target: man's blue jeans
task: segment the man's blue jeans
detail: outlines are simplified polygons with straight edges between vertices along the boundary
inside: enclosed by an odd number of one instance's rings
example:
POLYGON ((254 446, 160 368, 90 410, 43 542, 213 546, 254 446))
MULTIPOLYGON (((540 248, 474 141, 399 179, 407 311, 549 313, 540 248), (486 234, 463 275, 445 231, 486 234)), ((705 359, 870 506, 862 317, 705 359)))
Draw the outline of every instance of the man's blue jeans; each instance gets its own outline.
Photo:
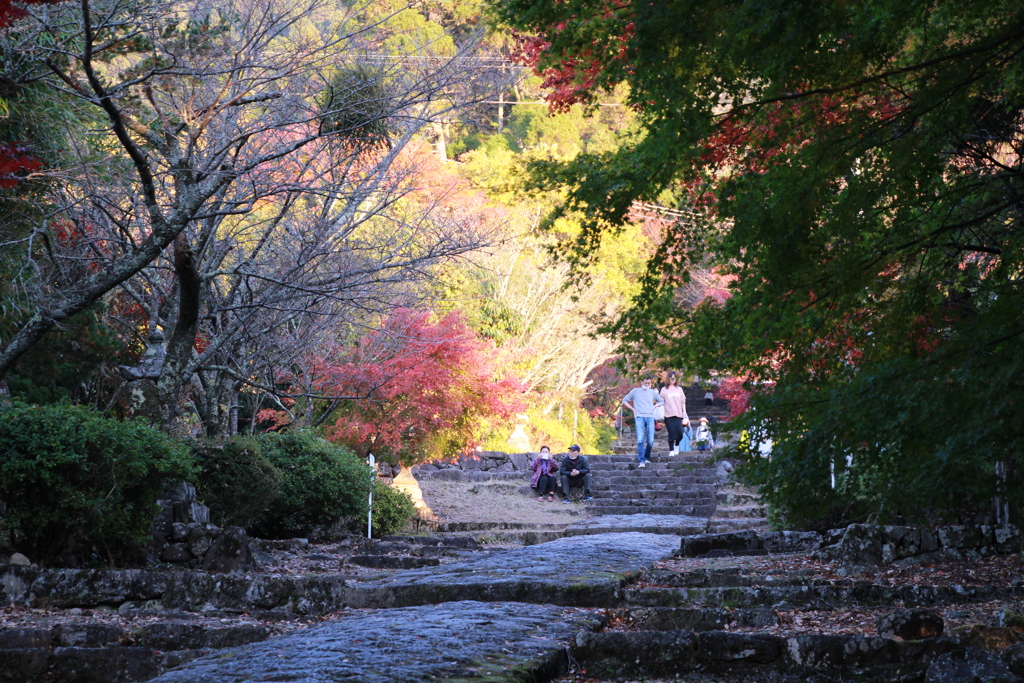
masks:
POLYGON ((638 462, 643 463, 650 457, 655 431, 655 421, 653 417, 643 417, 637 416, 635 419, 635 424, 638 454, 638 462))

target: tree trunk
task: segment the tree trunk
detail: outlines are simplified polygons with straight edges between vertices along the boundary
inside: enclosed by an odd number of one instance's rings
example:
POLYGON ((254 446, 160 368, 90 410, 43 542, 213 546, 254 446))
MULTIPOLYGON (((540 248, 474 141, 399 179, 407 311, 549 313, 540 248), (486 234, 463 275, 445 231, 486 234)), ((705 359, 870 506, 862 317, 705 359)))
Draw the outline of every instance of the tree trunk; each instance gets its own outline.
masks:
POLYGON ((435 139, 435 151, 441 161, 447 161, 446 139, 444 127, 443 123, 440 121, 435 121, 431 124, 435 139))
POLYGON ((167 431, 178 414, 177 405, 182 387, 188 379, 185 375, 193 350, 198 329, 201 295, 201 281, 193 253, 184 234, 174 240, 174 264, 179 293, 177 322, 167 344, 167 353, 157 385, 158 400, 160 405, 162 428, 167 431))

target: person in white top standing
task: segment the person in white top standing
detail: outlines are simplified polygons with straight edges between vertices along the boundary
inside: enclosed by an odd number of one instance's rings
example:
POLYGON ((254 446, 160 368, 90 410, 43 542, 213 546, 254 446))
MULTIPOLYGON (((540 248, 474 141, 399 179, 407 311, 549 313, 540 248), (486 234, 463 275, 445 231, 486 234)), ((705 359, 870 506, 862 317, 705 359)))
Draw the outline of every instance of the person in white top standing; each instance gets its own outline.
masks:
POLYGON ((638 467, 642 468, 646 466, 646 460, 650 457, 655 430, 655 423, 653 410, 655 405, 664 405, 664 401, 656 390, 651 388, 652 380, 651 375, 645 375, 642 379, 641 386, 633 389, 624 397, 622 403, 634 413, 638 454, 638 467))
POLYGON ((665 425, 668 432, 669 448, 669 456, 676 456, 679 452, 679 445, 683 438, 683 419, 687 418, 685 393, 678 383, 678 374, 674 371, 670 371, 667 376, 668 384, 661 389, 660 394, 665 403, 665 425))

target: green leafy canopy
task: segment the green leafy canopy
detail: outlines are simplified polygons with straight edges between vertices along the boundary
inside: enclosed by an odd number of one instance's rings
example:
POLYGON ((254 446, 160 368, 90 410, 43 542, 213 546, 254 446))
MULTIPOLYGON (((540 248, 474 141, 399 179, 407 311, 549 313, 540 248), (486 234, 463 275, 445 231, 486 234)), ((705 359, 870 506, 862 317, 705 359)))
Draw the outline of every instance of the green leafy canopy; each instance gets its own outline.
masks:
POLYGON ((986 508, 995 494, 1019 503, 1024 496, 1018 475, 1024 423, 1013 417, 1024 396, 1024 305, 1021 215, 1024 139, 1024 7, 1015 2, 796 2, 773 0, 642 3, 600 0, 508 0, 492 7, 499 21, 544 38, 523 50, 548 77, 556 103, 592 103, 602 91, 624 83, 644 129, 619 151, 534 166, 538 183, 563 183, 569 194, 558 212, 580 212, 588 217, 583 233, 563 245, 563 255, 579 263, 591 262, 603 235, 622 222, 633 202, 674 195, 691 217, 668 229, 631 310, 615 325, 627 353, 748 377, 755 399, 743 425, 775 441, 771 460, 754 458, 748 471, 785 519, 808 523, 846 516, 952 517, 986 508), (714 268, 732 280, 732 296, 726 303, 681 307, 676 289, 695 265, 714 268), (1007 463, 1009 478, 996 476, 996 463, 1007 463))

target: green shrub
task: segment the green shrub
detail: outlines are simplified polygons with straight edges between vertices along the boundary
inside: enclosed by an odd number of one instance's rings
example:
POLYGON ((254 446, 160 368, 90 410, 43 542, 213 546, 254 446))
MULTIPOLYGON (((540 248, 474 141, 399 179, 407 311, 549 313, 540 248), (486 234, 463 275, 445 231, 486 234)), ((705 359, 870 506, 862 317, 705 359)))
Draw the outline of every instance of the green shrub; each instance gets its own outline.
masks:
POLYGON ((374 481, 373 504, 372 531, 374 538, 398 532, 412 519, 416 512, 411 495, 379 481, 374 481))
POLYGON ((270 501, 263 515, 252 530, 258 535, 273 538, 305 536, 316 526, 330 526, 340 518, 366 517, 371 469, 359 458, 346 448, 334 445, 308 432, 297 432, 259 434, 255 437, 266 457, 282 474, 281 492, 270 501))
POLYGON ((283 475, 264 454, 259 441, 251 437, 236 437, 223 442, 203 441, 194 445, 193 452, 197 464, 201 469, 197 484, 200 498, 210 509, 212 522, 221 526, 237 525, 248 529, 254 526, 267 509, 271 501, 281 495, 283 475))
POLYGON ((0 499, 6 506, 3 525, 11 532, 14 547, 41 564, 50 564, 78 553, 99 553, 112 563, 139 558, 151 539, 156 498, 165 479, 191 478, 194 470, 187 448, 161 432, 135 421, 118 422, 84 408, 65 405, 32 406, 17 402, 0 407, 0 444, 4 444, 0 464, 0 499))

